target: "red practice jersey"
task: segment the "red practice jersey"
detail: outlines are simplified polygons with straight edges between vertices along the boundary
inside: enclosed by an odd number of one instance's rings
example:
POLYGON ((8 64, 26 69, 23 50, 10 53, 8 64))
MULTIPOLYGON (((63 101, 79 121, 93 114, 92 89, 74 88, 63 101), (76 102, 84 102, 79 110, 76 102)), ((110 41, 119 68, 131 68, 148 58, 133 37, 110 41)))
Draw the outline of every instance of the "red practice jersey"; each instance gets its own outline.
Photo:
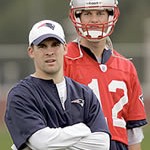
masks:
POLYGON ((68 44, 68 52, 65 58, 64 67, 64 71, 65 75, 81 83, 89 86, 94 92, 100 101, 102 109, 104 113, 112 136, 112 140, 118 141, 128 145, 127 132, 126 128, 133 128, 142 126, 146 124, 146 116, 144 107, 143 102, 143 97, 141 88, 135 67, 131 61, 125 58, 115 51, 111 55, 107 61, 103 65, 95 60, 88 54, 83 49, 79 50, 77 43, 72 42, 68 44))

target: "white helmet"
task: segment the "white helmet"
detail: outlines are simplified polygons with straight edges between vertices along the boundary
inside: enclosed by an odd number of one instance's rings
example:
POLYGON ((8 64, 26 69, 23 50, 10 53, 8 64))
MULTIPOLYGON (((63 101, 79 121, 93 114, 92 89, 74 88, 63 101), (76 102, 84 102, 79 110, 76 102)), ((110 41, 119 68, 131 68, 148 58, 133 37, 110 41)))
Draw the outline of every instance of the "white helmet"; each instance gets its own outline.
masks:
POLYGON ((70 18, 74 25, 76 29, 78 34, 84 38, 88 39, 89 40, 96 41, 106 37, 110 35, 113 31, 115 25, 118 19, 120 13, 119 12, 119 8, 117 7, 118 3, 118 1, 116 0, 71 0, 70 4, 71 8, 70 13, 70 18), (103 23, 87 24, 81 23, 80 19, 80 15, 83 9, 84 10, 106 10, 104 9, 108 10, 109 17, 108 22, 103 23), (95 30, 90 30, 91 26, 93 27, 94 25, 95 30))

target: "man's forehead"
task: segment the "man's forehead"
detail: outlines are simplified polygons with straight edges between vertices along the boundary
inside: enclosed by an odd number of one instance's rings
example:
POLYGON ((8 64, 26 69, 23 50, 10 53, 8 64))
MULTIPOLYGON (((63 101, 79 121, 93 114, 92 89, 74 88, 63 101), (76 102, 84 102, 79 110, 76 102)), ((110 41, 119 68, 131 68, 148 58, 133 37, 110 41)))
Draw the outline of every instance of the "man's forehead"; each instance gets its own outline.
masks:
POLYGON ((103 12, 108 10, 105 9, 86 9, 82 10, 82 12, 103 12))
POLYGON ((47 42, 54 42, 61 43, 59 40, 53 37, 49 37, 45 39, 39 44, 41 44, 47 42))

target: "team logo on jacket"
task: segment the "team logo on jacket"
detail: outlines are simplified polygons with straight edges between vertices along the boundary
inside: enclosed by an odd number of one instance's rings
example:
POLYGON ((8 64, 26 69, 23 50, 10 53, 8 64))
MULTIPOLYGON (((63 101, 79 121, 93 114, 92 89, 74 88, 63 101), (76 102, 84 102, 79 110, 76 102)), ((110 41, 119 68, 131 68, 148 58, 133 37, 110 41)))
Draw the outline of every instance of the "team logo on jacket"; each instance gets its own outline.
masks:
POLYGON ((76 100, 72 100, 71 103, 73 103, 80 104, 83 108, 84 104, 84 100, 82 99, 74 99, 76 100))

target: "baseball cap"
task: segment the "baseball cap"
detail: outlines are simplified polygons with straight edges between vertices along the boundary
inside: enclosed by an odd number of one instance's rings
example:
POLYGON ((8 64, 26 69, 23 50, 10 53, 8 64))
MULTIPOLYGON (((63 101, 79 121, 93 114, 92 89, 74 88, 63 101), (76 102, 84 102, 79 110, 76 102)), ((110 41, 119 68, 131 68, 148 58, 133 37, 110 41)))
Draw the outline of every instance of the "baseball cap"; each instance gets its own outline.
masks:
POLYGON ((29 45, 33 44, 36 45, 40 44, 42 41, 48 38, 55 38, 61 42, 61 43, 65 43, 66 42, 65 39, 64 31, 61 25, 58 23, 54 21, 50 20, 43 20, 33 25, 32 29, 30 30, 29 37, 29 45))

